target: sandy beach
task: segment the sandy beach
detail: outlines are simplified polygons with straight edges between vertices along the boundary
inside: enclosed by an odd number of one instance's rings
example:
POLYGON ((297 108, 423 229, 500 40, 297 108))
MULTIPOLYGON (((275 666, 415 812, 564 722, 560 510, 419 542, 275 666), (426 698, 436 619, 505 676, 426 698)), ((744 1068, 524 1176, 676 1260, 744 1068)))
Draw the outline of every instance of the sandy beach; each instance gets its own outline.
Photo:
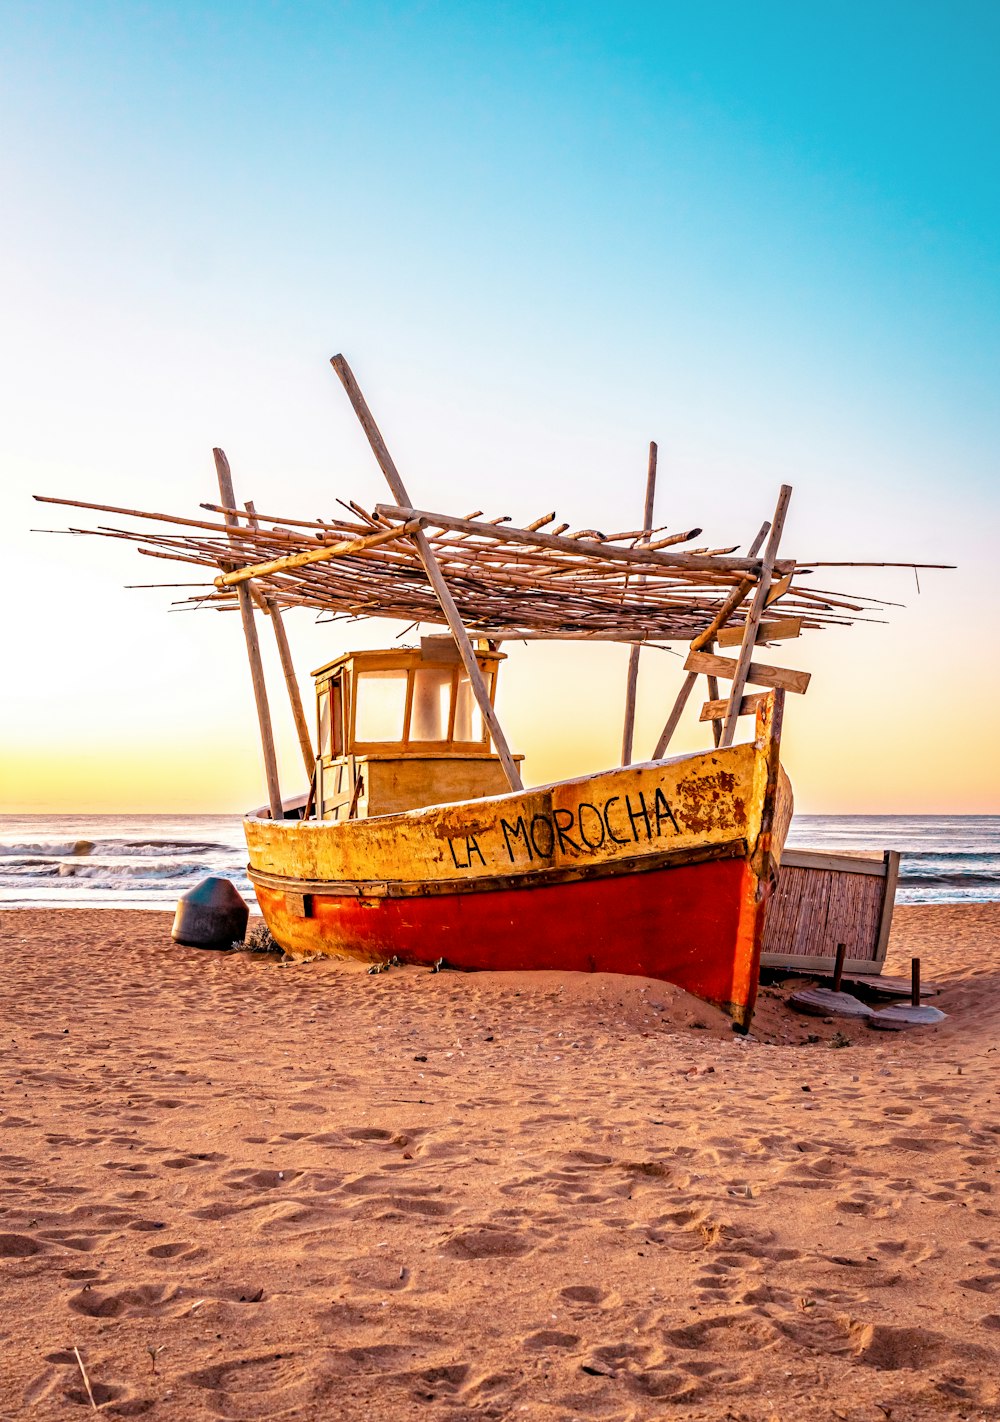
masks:
POLYGON ((462 974, 399 968, 374 977, 352 965, 201 952, 171 944, 169 914, 120 911, 11 911, 0 916, 4 970, 0 1091, 0 1415, 58 1419, 89 1414, 93 1400, 106 1415, 185 1419, 331 1418, 713 1419, 968 1419, 1000 1417, 1000 1232, 995 1191, 1000 1183, 1000 904, 898 908, 888 969, 902 972, 915 953, 950 1019, 940 1027, 895 1036, 796 1016, 784 1006, 785 989, 765 989, 750 1041, 737 1038, 719 1014, 661 982, 607 976, 462 974))

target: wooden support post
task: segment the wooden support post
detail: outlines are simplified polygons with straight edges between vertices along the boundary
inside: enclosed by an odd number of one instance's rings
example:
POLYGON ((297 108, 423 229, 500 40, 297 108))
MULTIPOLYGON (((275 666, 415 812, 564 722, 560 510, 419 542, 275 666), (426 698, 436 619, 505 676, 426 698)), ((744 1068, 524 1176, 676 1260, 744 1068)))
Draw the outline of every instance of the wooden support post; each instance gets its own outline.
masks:
POLYGON ((738 719, 739 709, 755 644, 758 625, 766 606, 783 526, 792 491, 790 486, 782 485, 774 517, 767 540, 758 584, 745 625, 744 637, 731 688, 729 709, 720 741, 722 748, 732 744, 738 719))
MULTIPOLYGON (((495 712, 472 644, 429 541, 421 528, 411 535, 458 648, 475 696, 511 789, 517 791, 523 789, 520 775, 495 712)), ((381 469, 398 504, 411 507, 410 498, 365 399, 345 358, 339 354, 330 359, 369 441, 381 469)))
MULTIPOLYGON (((630 649, 627 679, 624 724, 621 762, 624 767, 632 762, 633 742, 640 646, 635 643, 630 649)), ((648 541, 648 536, 653 526, 653 509, 655 493, 658 448, 656 442, 650 442, 649 450, 643 521, 643 542, 648 541)), ((646 575, 640 574, 636 586, 644 584, 646 575)))
POLYGON ((697 679, 697 673, 689 672, 681 686, 674 704, 659 738, 653 753, 653 760, 661 759, 677 727, 684 709, 697 679))
POLYGON ((846 943, 837 943, 833 982, 833 991, 840 993, 846 956, 846 943))
POLYGON ((921 1003, 920 972, 920 958, 915 957, 911 959, 911 1005, 915 1007, 920 1007, 921 1003))
MULTIPOLYGON (((754 577, 745 577, 733 590, 707 628, 692 640, 689 650, 696 651, 710 645, 715 635, 726 622, 755 585, 754 577)), ((696 673, 688 673, 678 693, 676 701, 654 750, 654 759, 661 758, 675 731, 682 713, 696 681, 696 673)), ((749 550, 749 558, 755 557, 771 526, 769 522, 764 522, 749 550)), ((720 744, 721 734, 716 720, 713 726, 713 738, 716 745, 720 744)), ((737 705, 743 703, 741 698, 737 705)))
MULTIPOLYGON (((273 598, 265 595, 264 600, 266 612, 270 616, 280 659, 307 778, 311 781, 315 771, 315 758, 308 723, 304 712, 299 685, 295 673, 288 640, 279 606, 273 598)), ((250 523, 256 530, 259 526, 252 500, 245 503, 250 523)))
MULTIPOLYGON (((711 674, 706 677, 709 702, 719 700, 719 685, 717 677, 711 674)), ((711 724, 714 746, 720 745, 722 725, 720 721, 714 719, 711 724)), ((714 651, 714 641, 709 640, 705 645, 705 651, 711 655, 714 651)))
MULTIPOLYGON (((253 611, 251 592, 248 583, 238 585, 237 595, 246 643, 260 731, 271 818, 279 821, 283 816, 274 743, 262 662, 253 611)), ((216 447, 213 452, 216 467, 221 500, 226 509, 234 509, 235 503, 230 466, 224 452, 216 447)), ((224 515, 227 526, 238 527, 238 520, 235 514, 228 513, 224 515)))

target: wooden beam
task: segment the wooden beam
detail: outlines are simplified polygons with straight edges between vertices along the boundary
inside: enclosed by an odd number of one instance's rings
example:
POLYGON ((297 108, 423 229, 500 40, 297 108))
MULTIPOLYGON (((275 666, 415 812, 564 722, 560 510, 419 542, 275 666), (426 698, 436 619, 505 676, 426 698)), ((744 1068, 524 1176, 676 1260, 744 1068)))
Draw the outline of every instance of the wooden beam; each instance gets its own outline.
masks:
MULTIPOLYGON (((772 641, 800 637, 803 618, 797 617, 771 621, 761 621, 758 626, 756 644, 772 641)), ((718 644, 723 647, 741 645, 743 640, 743 627, 732 627, 720 631, 717 637, 718 644)))
MULTIPOLYGON (((621 764, 627 767, 632 761, 634 728, 640 649, 639 645, 633 645, 630 649, 627 677, 621 764)), ((650 442, 649 447, 643 521, 643 532, 647 537, 653 526, 653 509, 655 494, 658 448, 656 442, 650 442)), ((636 586, 641 586, 645 581, 645 575, 640 573, 636 586)))
MULTIPOLYGON (((572 555, 659 568, 713 573, 718 575, 752 573, 757 576, 762 560, 755 558, 710 557, 703 555, 659 552, 639 548, 623 548, 594 540, 533 532, 510 525, 497 525, 414 508, 409 505, 379 505, 375 506, 378 514, 401 522, 416 518, 426 526, 479 535, 496 540, 557 549, 572 555)), ((774 565, 782 574, 795 572, 793 560, 774 565)))
MULTIPOLYGON (((421 527, 417 527, 411 536, 456 642, 473 690, 511 789, 517 791, 523 788, 520 775, 503 731, 490 700, 489 692, 470 639, 432 548, 421 527)), ((400 505, 409 505, 409 496, 365 399, 345 358, 339 354, 332 358, 331 363, 346 392, 394 497, 400 505)), ((485 523, 484 528, 495 535, 499 532, 498 526, 485 523)), ((537 533, 526 533, 525 537, 529 540, 545 537, 537 533)), ((408 522, 415 516, 410 514, 403 521, 408 522)))
MULTIPOLYGON (((315 773, 315 755, 308 723, 305 714, 281 610, 274 599, 265 595, 262 599, 266 613, 270 617, 287 690, 294 723, 307 778, 313 784, 315 773)), ((253 501, 247 501, 245 505, 251 526, 256 530, 259 526, 253 501)), ((250 583, 251 592, 257 594, 257 589, 250 583)))
POLYGON ((758 626, 767 603, 772 579, 777 567, 777 552, 792 490, 789 485, 782 485, 774 516, 765 547, 759 581, 745 626, 744 638, 732 683, 729 708, 719 745, 726 747, 732 744, 738 717, 738 712, 749 670, 758 626))
MULTIPOLYGON (((271 819, 281 820, 283 816, 273 735, 262 663, 249 585, 242 583, 237 589, 239 607, 245 637, 260 731, 271 819)), ((214 448, 213 453, 222 503, 230 508, 235 506, 231 472, 227 457, 221 448, 214 448)), ((226 514, 224 519, 229 527, 239 527, 235 514, 226 514)))
POLYGON ((657 760, 662 757, 677 727, 684 709, 697 679, 697 672, 689 672, 685 678, 679 690, 674 704, 655 747, 652 759, 657 760))
MULTIPOLYGON (((699 718, 701 722, 711 721, 717 723, 725 719, 729 705, 728 699, 711 699, 703 705, 699 718)), ((744 696, 741 700, 738 715, 743 716, 756 713, 757 709, 768 696, 768 691, 744 696)))
POLYGON ((291 570, 359 552, 405 537, 421 527, 419 520, 413 520, 408 523, 390 529, 287 555, 258 564, 245 566, 223 573, 214 580, 217 588, 235 586, 254 578, 259 578, 291 570))
POLYGON ((885 878, 887 873, 886 856, 895 851, 887 851, 884 855, 866 857, 858 853, 793 849, 784 849, 781 859, 782 867, 803 868, 828 872, 857 874, 885 878))
MULTIPOLYGON (((807 690, 811 677, 809 673, 752 662, 748 662, 742 670, 743 682, 775 688, 802 694, 807 690)), ((730 680, 734 683, 741 670, 740 663, 731 659, 700 652, 690 653, 685 663, 685 670, 730 680)))

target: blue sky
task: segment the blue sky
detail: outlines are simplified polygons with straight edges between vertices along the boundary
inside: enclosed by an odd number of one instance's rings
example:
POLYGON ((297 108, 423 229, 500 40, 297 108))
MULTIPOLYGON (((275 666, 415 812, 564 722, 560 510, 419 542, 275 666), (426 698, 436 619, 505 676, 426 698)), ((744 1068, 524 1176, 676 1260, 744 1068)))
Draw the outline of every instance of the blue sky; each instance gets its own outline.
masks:
MULTIPOLYGON (((891 665, 895 684, 872 692, 885 725, 902 699, 927 701, 913 661, 932 643, 945 681, 984 646, 977 612, 991 591, 998 528, 1000 111, 996 85, 1000 9, 974 4, 550 6, 458 4, 15 4, 6 4, 0 51, 3 207, 0 231, 7 333, 0 356, 4 535, 8 567, 47 571, 21 655, 61 654, 58 609, 82 578, 93 601, 140 639, 164 606, 162 595, 120 593, 137 571, 111 551, 28 538, 30 490, 181 509, 211 495, 210 446, 225 444, 244 493, 291 513, 347 494, 373 501, 383 492, 325 361, 338 348, 351 359, 419 503, 535 516, 556 504, 575 522, 628 524, 641 503, 646 441, 662 443, 660 518, 675 527, 699 522, 719 541, 750 539, 785 479, 797 487, 786 543, 799 554, 959 561, 878 646, 859 634, 860 666, 891 665)), ((6 737, 13 745, 44 721, 41 693, 23 696, 6 737)), ((867 575, 865 588, 909 599, 913 584, 867 575)), ((934 723, 964 734, 961 712, 935 703, 934 723)), ((821 775, 808 808, 828 809, 821 775)), ((162 635, 219 639, 216 629, 162 635)))

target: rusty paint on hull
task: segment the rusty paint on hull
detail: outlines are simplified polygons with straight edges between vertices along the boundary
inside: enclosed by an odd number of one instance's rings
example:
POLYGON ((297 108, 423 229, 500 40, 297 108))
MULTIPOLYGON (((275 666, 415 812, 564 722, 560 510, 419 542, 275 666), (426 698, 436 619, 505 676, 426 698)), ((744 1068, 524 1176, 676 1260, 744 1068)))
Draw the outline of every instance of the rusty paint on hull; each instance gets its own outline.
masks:
POLYGON ((352 822, 330 823, 245 821, 252 876, 262 911, 275 940, 290 952, 430 964, 441 958, 454 967, 473 969, 554 969, 634 973, 667 980, 728 1011, 738 1026, 748 1027, 756 995, 765 906, 791 814, 791 788, 777 761, 781 698, 770 698, 759 715, 755 743, 619 770, 521 793, 352 822))

